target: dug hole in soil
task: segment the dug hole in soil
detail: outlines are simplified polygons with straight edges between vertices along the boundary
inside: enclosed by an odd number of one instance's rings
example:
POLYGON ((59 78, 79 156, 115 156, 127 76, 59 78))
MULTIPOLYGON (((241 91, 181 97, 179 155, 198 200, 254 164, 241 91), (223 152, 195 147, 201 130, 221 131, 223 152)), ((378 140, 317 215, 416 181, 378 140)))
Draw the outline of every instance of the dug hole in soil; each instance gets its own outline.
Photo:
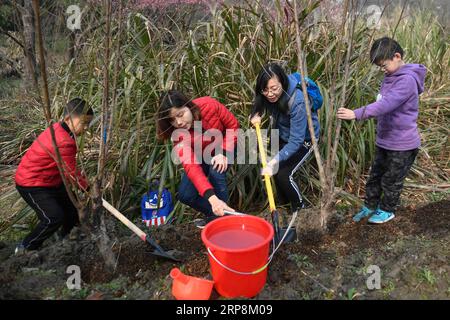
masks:
MULTIPOLYGON (((355 223, 351 220, 354 210, 338 213, 333 216, 326 234, 311 231, 311 217, 319 215, 311 209, 301 211, 297 221, 298 241, 282 245, 269 266, 267 282, 264 288, 254 299, 450 299, 450 293, 450 220, 450 199, 418 207, 406 207, 398 209, 395 219, 383 225, 372 225, 365 222, 355 223), (370 278, 374 269, 368 266, 376 266, 381 273, 379 286, 370 278)), ((173 267, 178 267, 188 275, 211 279, 206 249, 201 240, 201 231, 191 223, 184 225, 167 225, 151 230, 152 237, 166 250, 175 249, 175 253, 183 256, 183 263, 174 263, 149 254, 153 249, 128 230, 120 228, 113 249, 117 259, 114 269, 108 271, 98 250, 95 240, 85 235, 77 228, 72 231, 69 238, 62 241, 49 240, 40 251, 27 253, 22 256, 13 256, 15 243, 0 243, 0 299, 172 299, 170 271, 173 267), (68 289, 67 282, 73 271, 67 272, 70 265, 79 266, 82 280, 80 289, 68 289)), ((214 291, 211 299, 222 299, 214 291)))

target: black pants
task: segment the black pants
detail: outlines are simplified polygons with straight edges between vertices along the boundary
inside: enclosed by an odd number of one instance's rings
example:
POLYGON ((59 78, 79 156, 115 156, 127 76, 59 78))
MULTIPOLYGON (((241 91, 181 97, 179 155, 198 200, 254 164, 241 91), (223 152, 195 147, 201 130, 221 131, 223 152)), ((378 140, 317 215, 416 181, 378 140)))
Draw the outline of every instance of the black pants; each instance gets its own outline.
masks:
POLYGON ((36 213, 40 221, 35 228, 22 242, 25 248, 29 250, 37 250, 42 244, 42 243, 61 227, 60 236, 63 237, 68 234, 75 225, 79 223, 77 210, 71 201, 63 184, 61 187, 52 188, 40 187, 26 187, 16 186, 19 193, 26 202, 36 213))
POLYGON ((372 165, 369 178, 366 184, 365 206, 370 209, 374 210, 379 206, 381 210, 389 212, 394 212, 398 204, 404 181, 418 153, 418 149, 407 151, 395 151, 387 150, 376 146, 375 160, 372 165))
MULTIPOLYGON (((274 176, 277 189, 277 194, 280 202, 283 203, 290 202, 292 211, 301 209, 303 206, 303 200, 298 186, 293 177, 296 172, 311 154, 313 150, 311 142, 304 142, 300 149, 288 159, 280 162, 278 172, 274 176)), ((280 149, 286 144, 281 141, 280 142, 280 149)))

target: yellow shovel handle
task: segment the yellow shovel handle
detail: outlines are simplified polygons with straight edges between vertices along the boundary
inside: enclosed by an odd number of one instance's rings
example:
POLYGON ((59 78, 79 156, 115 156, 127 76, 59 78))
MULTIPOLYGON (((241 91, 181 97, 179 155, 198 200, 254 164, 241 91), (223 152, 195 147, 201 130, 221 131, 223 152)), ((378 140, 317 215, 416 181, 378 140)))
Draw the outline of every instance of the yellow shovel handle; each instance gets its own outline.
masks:
MULTIPOLYGON (((255 123, 258 145, 261 157, 262 167, 265 168, 267 160, 266 159, 266 153, 264 148, 261 134, 260 125, 255 123)), ((273 192, 270 177, 269 175, 264 175, 266 188, 268 197, 270 210, 273 211, 276 209, 273 192)))

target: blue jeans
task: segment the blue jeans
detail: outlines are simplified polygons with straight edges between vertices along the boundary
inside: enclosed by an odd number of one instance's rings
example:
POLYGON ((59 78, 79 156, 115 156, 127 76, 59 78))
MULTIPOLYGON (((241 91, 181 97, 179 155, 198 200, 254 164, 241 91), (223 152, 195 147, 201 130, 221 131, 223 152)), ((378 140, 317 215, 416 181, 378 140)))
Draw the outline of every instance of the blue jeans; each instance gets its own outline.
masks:
MULTIPOLYGON (((198 211, 203 213, 208 218, 215 218, 212 208, 208 200, 200 196, 197 190, 186 174, 184 174, 180 183, 177 198, 181 202, 198 211)), ((226 171, 220 174, 218 171, 214 170, 212 165, 202 164, 202 168, 209 181, 213 187, 215 193, 218 198, 225 202, 228 202, 228 191, 226 177, 226 171)))

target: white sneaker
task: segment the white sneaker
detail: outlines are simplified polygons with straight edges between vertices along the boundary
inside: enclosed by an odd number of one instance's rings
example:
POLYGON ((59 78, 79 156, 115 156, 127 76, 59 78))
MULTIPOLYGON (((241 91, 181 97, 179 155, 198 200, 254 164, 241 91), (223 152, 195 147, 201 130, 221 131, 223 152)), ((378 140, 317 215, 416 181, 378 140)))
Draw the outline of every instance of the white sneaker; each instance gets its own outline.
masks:
POLYGON ((15 256, 19 256, 25 254, 26 250, 26 249, 23 244, 19 244, 15 249, 14 254, 15 256))

